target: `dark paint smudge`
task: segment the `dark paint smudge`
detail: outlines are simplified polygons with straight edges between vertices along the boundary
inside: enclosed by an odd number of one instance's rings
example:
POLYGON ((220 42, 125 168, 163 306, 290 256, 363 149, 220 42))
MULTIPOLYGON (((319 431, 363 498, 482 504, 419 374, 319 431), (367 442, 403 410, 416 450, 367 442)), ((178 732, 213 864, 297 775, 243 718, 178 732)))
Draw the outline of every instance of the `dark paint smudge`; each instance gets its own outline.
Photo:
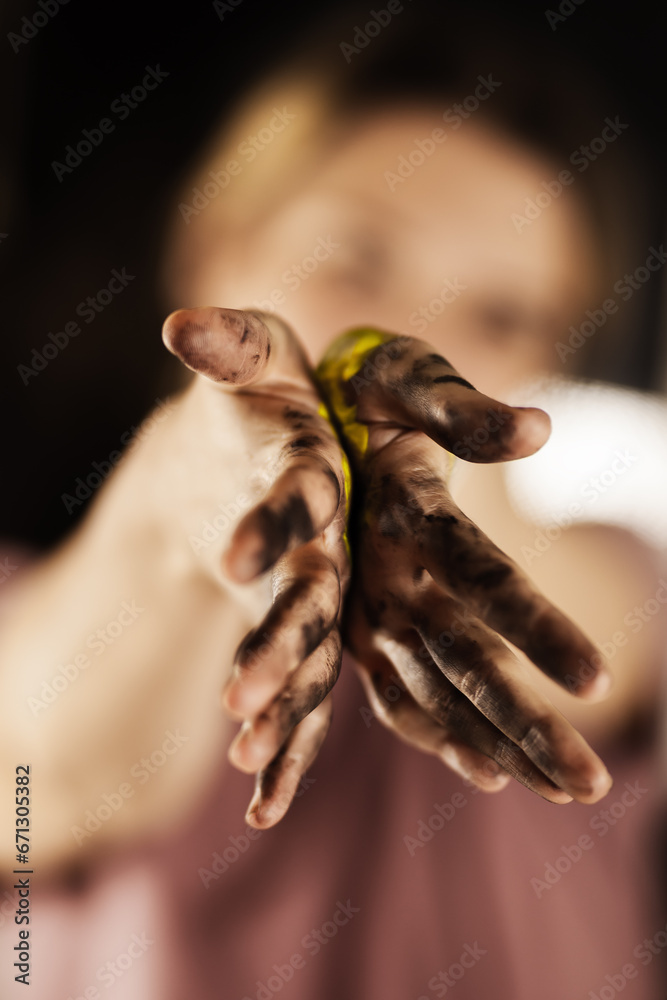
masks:
POLYGON ((434 384, 446 384, 450 383, 459 385, 472 390, 476 391, 473 385, 462 377, 454 375, 445 375, 436 377, 432 380, 434 384))

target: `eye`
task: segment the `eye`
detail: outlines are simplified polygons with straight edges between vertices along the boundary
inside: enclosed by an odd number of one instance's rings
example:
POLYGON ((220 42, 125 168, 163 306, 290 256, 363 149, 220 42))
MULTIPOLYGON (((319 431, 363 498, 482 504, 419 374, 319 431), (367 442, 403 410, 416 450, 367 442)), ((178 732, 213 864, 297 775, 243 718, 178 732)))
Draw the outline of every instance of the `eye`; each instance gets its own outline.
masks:
POLYGON ((388 250, 384 242, 361 234, 346 240, 330 261, 326 271, 326 277, 332 282, 348 291, 356 292, 360 294, 376 294, 382 291, 390 279, 390 262, 388 250))
POLYGON ((500 344, 508 342, 524 329, 526 324, 526 318, 525 311, 515 302, 508 299, 492 299, 478 304, 475 313, 476 324, 484 337, 490 341, 500 344))
POLYGON ((548 309, 520 301, 518 298, 494 296, 476 303, 473 308, 473 318, 475 329, 486 342, 500 347, 515 344, 520 340, 551 340, 560 328, 559 317, 551 313, 548 309))

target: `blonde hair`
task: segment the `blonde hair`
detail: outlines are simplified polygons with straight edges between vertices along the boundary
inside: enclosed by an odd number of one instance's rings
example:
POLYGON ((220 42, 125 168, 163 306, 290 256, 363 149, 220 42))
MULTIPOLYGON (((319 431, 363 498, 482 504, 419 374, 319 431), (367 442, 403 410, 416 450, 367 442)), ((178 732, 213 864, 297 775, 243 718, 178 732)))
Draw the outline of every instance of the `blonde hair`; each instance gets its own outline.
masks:
MULTIPOLYGON (((279 206, 300 190, 354 126, 375 109, 401 106, 439 107, 444 99, 461 100, 479 65, 480 51, 465 49, 471 39, 438 35, 406 8, 399 25, 387 30, 349 66, 331 39, 346 37, 341 23, 331 22, 281 68, 259 82, 237 106, 232 116, 217 124, 183 187, 174 196, 174 211, 168 223, 163 283, 173 304, 184 304, 183 293, 209 239, 229 243, 231 254, 238 235, 251 233, 279 206), (248 138, 266 129, 277 108, 295 116, 252 160, 239 163, 239 151, 248 138), (213 190, 212 172, 224 170, 231 160, 240 168, 212 198, 201 195, 207 207, 185 214, 197 191, 213 190), (428 45, 436 49, 446 40, 458 63, 451 74, 444 54, 437 65, 425 50, 428 45), (417 50, 413 39, 422 39, 417 50)), ((602 120, 600 108, 610 106, 596 91, 583 74, 555 75, 553 61, 531 53, 532 65, 516 65, 516 52, 503 36, 492 54, 501 67, 502 91, 474 115, 476 119, 558 166, 569 166, 568 156, 583 139, 590 140, 602 120)), ((591 305, 597 305, 617 278, 642 262, 642 226, 648 198, 631 153, 620 145, 578 177, 577 190, 590 213, 600 277, 599 288, 591 289, 591 305)), ((591 369, 602 368, 612 351, 622 358, 627 346, 625 331, 639 325, 643 303, 636 299, 624 304, 622 319, 611 316, 603 338, 593 338, 577 356, 577 364, 591 369)), ((488 46, 492 26, 473 25, 473 31, 487 30, 480 47, 488 46)))
POLYGON ((232 117, 218 123, 177 197, 177 210, 168 221, 167 244, 163 280, 171 295, 188 279, 191 263, 197 260, 210 227, 209 212, 215 213, 218 238, 232 242, 240 235, 260 226, 277 204, 298 191, 336 145, 349 126, 333 114, 333 80, 320 71, 310 75, 292 73, 273 78, 253 89, 237 107, 232 117), (277 110, 293 117, 252 160, 242 160, 240 151, 250 138, 267 129, 277 110), (203 193, 205 186, 217 184, 211 174, 225 169, 234 162, 239 171, 230 175, 228 183, 213 196, 206 207, 190 212, 197 190, 203 193))

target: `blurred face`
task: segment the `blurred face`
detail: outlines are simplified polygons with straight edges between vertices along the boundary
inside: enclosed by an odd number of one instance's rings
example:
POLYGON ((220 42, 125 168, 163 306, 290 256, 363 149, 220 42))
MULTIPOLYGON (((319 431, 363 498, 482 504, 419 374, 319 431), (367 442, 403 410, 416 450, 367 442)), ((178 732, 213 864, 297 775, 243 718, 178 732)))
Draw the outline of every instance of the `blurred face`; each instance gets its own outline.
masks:
MULTIPOLYGON (((201 259, 191 263, 188 304, 265 308, 276 312, 292 325, 315 363, 334 336, 355 325, 369 325, 426 339, 483 392, 500 394, 527 377, 561 368, 554 346, 590 299, 593 268, 590 236, 573 189, 568 189, 518 232, 511 215, 525 213, 525 200, 544 190, 541 182, 554 179, 558 170, 473 119, 440 143, 422 144, 432 155, 410 155, 443 121, 437 113, 422 109, 381 113, 352 128, 343 144, 297 193, 281 199, 279 190, 272 213, 234 242, 202 239, 201 259)), ((196 224, 216 228, 215 211, 209 206, 196 224)))

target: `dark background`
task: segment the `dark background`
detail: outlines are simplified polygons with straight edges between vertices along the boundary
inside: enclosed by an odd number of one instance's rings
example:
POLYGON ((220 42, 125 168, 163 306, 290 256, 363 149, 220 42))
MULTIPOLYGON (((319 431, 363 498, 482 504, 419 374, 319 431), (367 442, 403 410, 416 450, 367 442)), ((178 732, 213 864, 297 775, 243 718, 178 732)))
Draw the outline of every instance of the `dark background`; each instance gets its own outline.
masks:
MULTIPOLYGON (((275 60, 325 10, 341 4, 244 0, 221 20, 210 0, 170 5, 120 1, 107 5, 71 0, 15 54, 6 36, 21 29, 21 18, 42 9, 34 2, 7 2, 0 17, 2 147, 0 154, 0 247, 0 289, 2 308, 2 475, 0 535, 43 548, 70 530, 82 508, 69 515, 60 497, 119 445, 120 439, 170 387, 174 369, 159 339, 164 309, 158 298, 157 279, 167 208, 173 211, 174 181, 184 173, 213 122, 255 74, 275 60), (108 284, 111 268, 124 268, 136 278, 39 376, 23 384, 16 365, 31 363, 30 351, 75 316, 76 304, 108 284), (124 122, 114 118, 116 130, 59 184, 50 164, 81 138, 82 128, 95 128, 115 98, 141 82, 146 66, 158 65, 170 75, 124 122)), ((616 106, 643 140, 654 174, 661 177, 665 163, 664 51, 663 12, 655 2, 610 3, 606 0, 586 0, 552 33, 541 2, 510 2, 492 7, 508 21, 540 33, 602 78, 619 99, 616 106)), ((620 382, 651 388, 658 385, 660 281, 652 281, 642 293, 644 314, 621 365, 610 376, 620 382)), ((658 187, 652 196, 653 239, 660 242, 664 224, 664 197, 658 187)), ((361 15, 386 4, 369 2, 350 14, 350 36, 361 15)), ((482 19, 486 5, 473 3, 482 19)))

